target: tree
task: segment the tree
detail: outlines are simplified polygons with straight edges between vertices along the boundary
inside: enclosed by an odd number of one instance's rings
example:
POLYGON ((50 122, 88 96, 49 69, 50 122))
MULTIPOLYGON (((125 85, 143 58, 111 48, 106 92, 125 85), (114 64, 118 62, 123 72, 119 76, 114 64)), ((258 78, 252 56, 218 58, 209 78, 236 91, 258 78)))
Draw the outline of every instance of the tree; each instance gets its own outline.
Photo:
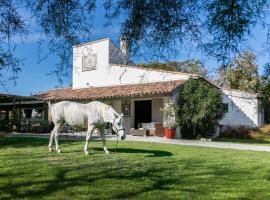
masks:
POLYGON ((212 136, 215 132, 215 129, 218 124, 218 120, 223 116, 223 109, 222 98, 221 94, 218 89, 214 87, 208 83, 204 81, 197 79, 190 78, 184 85, 181 92, 179 96, 179 113, 178 111, 179 122, 183 136, 187 138, 193 138, 199 135, 206 137, 212 136))
POLYGON ((256 56, 253 52, 244 51, 235 57, 231 63, 230 63, 228 68, 222 69, 220 69, 219 74, 218 81, 218 85, 222 87, 226 87, 232 89, 237 89, 246 91, 251 92, 260 92, 260 77, 258 71, 258 66, 256 63, 256 56))
POLYGON ((262 96, 262 105, 264 109, 265 118, 265 122, 268 123, 270 123, 270 64, 268 63, 267 63, 264 68, 265 69, 263 74, 261 78, 260 91, 260 92, 262 96))
POLYGON ((138 66, 145 68, 159 69, 171 71, 178 71, 186 73, 198 74, 202 76, 203 77, 207 77, 207 70, 203 63, 200 60, 196 59, 190 59, 192 60, 180 61, 182 62, 176 61, 172 62, 160 63, 139 64, 138 66))
MULTIPOLYGON (((104 14, 108 19, 108 24, 113 24, 120 21, 121 25, 121 35, 125 35, 129 42, 133 55, 147 57, 152 60, 158 61, 164 58, 168 58, 176 53, 183 46, 192 44, 192 46, 203 51, 207 55, 216 59, 226 65, 233 54, 238 53, 242 45, 251 34, 251 28, 258 24, 267 25, 262 16, 267 19, 264 15, 270 14, 266 11, 267 5, 267 0, 176 0, 172 1, 140 0, 133 1, 129 0, 106 0, 103 2, 104 14)), ((1 69, 11 67, 15 78, 21 64, 20 59, 13 57, 13 48, 12 37, 19 36, 23 38, 29 36, 32 28, 26 25, 29 20, 34 18, 41 31, 42 35, 46 37, 45 42, 49 44, 49 48, 48 52, 53 53, 59 56, 59 61, 53 73, 60 77, 70 70, 72 46, 81 42, 88 41, 91 35, 92 23, 95 13, 97 0, 0 0, 0 65, 1 69), (20 14, 23 9, 32 13, 29 18, 20 14)))

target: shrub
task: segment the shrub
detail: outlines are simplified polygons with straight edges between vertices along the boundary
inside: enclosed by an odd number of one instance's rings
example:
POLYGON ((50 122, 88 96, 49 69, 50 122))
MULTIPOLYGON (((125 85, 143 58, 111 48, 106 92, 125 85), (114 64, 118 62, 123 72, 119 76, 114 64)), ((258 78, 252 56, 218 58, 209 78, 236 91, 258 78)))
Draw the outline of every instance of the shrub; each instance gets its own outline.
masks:
POLYGON ((166 128, 174 128, 178 126, 177 119, 177 111, 178 109, 176 104, 171 100, 169 102, 165 104, 164 111, 164 117, 163 126, 166 128))
POLYGON ((250 133, 251 129, 246 127, 240 126, 242 127, 227 127, 223 129, 225 130, 221 131, 220 137, 233 138, 242 138, 240 139, 246 138, 250 138, 250 133))
POLYGON ((36 120, 32 125, 31 123, 30 132, 35 133, 47 133, 51 131, 51 125, 47 120, 43 119, 40 119, 36 120))
POLYGON ((9 126, 11 131, 19 131, 20 129, 20 112, 16 109, 12 109, 12 110, 9 115, 9 126))
POLYGON ((0 131, 3 132, 9 132, 10 131, 9 122, 6 120, 0 120, 0 131))
POLYGON ((195 138, 199 135, 206 138, 211 137, 215 133, 215 129, 218 124, 218 120, 223 116, 222 96, 219 90, 208 83, 199 79, 190 78, 184 85, 180 93, 179 100, 179 107, 178 116, 182 134, 184 138, 195 138))

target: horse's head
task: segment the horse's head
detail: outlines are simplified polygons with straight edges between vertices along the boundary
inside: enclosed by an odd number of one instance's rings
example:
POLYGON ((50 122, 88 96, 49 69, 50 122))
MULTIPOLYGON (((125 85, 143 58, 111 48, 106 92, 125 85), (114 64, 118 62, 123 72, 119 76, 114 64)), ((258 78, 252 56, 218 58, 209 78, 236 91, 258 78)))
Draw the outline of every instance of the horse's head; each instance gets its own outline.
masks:
POLYGON ((125 128, 124 124, 123 113, 122 114, 116 117, 112 125, 113 125, 112 127, 114 131, 115 132, 120 136, 121 140, 124 140, 126 137, 125 128))

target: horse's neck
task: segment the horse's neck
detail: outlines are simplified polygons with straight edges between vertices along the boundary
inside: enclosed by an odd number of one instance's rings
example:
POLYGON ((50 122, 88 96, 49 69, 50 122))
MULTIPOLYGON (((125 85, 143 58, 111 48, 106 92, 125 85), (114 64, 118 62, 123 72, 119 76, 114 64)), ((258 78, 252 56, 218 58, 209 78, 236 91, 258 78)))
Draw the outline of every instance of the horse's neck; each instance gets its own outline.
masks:
POLYGON ((116 118, 117 118, 118 114, 113 108, 111 108, 107 110, 106 113, 104 120, 105 122, 114 123, 116 118))

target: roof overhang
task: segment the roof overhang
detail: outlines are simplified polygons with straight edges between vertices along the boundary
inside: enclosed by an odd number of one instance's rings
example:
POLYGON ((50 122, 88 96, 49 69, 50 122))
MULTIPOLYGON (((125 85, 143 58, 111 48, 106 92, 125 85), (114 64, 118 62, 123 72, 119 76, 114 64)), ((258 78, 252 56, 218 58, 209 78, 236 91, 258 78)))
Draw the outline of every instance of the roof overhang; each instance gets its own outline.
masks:
POLYGON ((95 100, 114 99, 128 97, 156 96, 159 95, 168 95, 172 94, 174 90, 186 82, 186 80, 176 80, 174 81, 168 81, 156 82, 136 84, 120 85, 101 87, 94 87, 78 89, 74 89, 70 88, 53 90, 40 94, 39 97, 46 101, 79 100, 95 100))

